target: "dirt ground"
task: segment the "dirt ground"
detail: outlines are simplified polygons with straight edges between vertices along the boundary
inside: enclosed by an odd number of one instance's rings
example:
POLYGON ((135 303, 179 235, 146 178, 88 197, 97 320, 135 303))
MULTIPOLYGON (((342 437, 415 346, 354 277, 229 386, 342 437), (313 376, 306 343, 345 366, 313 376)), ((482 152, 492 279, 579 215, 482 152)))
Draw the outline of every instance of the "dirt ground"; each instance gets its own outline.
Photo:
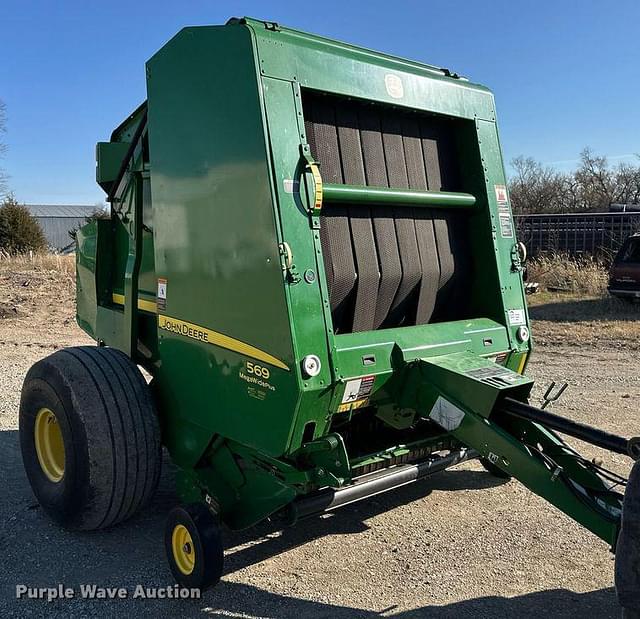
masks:
MULTIPOLYGON (((4 558, 0 570, 0 616, 160 616, 269 618, 414 617, 618 617, 619 612, 612 587, 613 561, 608 546, 514 481, 503 483, 486 474, 476 463, 468 463, 428 479, 281 532, 258 527, 239 534, 226 534, 226 572, 219 587, 192 601, 136 599, 110 601, 73 599, 56 601, 16 600, 16 585, 77 587, 83 583, 123 587, 173 585, 162 547, 164 517, 175 501, 170 468, 166 465, 159 491, 150 507, 129 522, 107 531, 80 534, 65 532, 46 519, 30 491, 22 467, 17 436, 17 414, 21 382, 31 363, 61 347, 89 342, 74 322, 72 267, 58 263, 0 265, 0 546, 4 558)), ((531 298, 534 336, 537 348, 527 372, 537 380, 536 402, 550 380, 567 380, 571 387, 554 410, 560 414, 626 435, 638 434, 640 381, 637 358, 640 319, 638 306, 621 306, 605 300, 546 295, 531 298)), ((630 469, 627 458, 605 455, 605 464, 623 472, 630 469)), ((590 457, 597 450, 579 446, 590 457)))

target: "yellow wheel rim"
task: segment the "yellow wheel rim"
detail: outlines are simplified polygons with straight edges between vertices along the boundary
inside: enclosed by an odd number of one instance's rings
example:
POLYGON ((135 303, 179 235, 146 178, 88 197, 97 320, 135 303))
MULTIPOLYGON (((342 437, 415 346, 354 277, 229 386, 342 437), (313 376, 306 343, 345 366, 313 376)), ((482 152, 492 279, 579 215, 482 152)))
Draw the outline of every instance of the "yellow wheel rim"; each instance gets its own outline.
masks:
POLYGON ((174 560, 178 568, 183 574, 188 575, 192 573, 195 565, 195 550, 192 538, 185 525, 177 524, 173 530, 172 535, 172 551, 174 560))
POLYGON ((41 408, 37 414, 34 429, 34 436, 37 455, 41 468, 49 480, 55 483, 59 482, 64 476, 65 462, 65 451, 62 433, 55 414, 49 408, 41 408))

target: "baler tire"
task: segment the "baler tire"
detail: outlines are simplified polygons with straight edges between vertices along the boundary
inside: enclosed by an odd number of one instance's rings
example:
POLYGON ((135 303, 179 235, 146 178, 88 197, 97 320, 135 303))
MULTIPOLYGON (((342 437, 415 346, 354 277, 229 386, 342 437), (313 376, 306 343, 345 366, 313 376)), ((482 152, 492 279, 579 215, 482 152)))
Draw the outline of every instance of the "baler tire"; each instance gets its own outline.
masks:
POLYGON ((161 448, 159 423, 147 384, 138 367, 122 352, 111 348, 84 346, 63 349, 35 363, 27 374, 22 388, 19 419, 19 431, 23 463, 32 489, 44 511, 65 528, 73 530, 95 530, 110 527, 134 515, 149 501, 157 488, 161 469, 161 448), (58 455, 48 464, 50 445, 58 455), (47 411, 46 425, 43 430, 42 411, 47 411), (53 430, 53 439, 45 436, 53 430))
POLYGON ((508 480, 512 479, 512 475, 504 471, 494 464, 488 460, 484 458, 480 458, 480 462, 484 469, 489 473, 495 477, 499 479, 508 480))
POLYGON ((186 588, 196 588, 203 590, 213 586, 218 583, 222 575, 224 560, 224 553, 220 528, 216 518, 203 503, 195 503, 190 505, 176 507, 169 513, 166 523, 164 539, 166 555, 172 574, 179 585, 186 588))

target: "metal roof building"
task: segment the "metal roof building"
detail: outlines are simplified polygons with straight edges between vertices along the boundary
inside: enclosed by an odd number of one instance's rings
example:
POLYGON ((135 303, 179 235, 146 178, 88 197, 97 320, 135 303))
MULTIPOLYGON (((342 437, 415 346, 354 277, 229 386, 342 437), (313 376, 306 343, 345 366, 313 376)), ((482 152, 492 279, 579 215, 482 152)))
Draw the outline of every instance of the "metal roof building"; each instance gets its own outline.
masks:
POLYGON ((27 204, 26 207, 29 211, 37 220, 41 227, 49 245, 54 248, 60 250, 64 249, 73 242, 68 231, 85 223, 85 218, 93 214, 99 207, 92 205, 33 205, 27 204))

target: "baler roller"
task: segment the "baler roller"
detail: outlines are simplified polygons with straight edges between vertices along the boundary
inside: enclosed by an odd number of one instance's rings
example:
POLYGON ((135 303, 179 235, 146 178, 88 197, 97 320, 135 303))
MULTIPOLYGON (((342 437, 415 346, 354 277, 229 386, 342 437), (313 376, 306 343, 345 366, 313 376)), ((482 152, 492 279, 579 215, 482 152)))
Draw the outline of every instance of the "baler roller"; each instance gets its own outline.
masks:
POLYGON ((326 488, 310 495, 300 497, 291 504, 290 518, 294 521, 311 516, 315 516, 388 491, 407 485, 466 461, 478 458, 478 452, 473 449, 462 448, 443 456, 436 456, 419 463, 399 466, 386 471, 369 474, 358 480, 350 486, 340 489, 326 488))

